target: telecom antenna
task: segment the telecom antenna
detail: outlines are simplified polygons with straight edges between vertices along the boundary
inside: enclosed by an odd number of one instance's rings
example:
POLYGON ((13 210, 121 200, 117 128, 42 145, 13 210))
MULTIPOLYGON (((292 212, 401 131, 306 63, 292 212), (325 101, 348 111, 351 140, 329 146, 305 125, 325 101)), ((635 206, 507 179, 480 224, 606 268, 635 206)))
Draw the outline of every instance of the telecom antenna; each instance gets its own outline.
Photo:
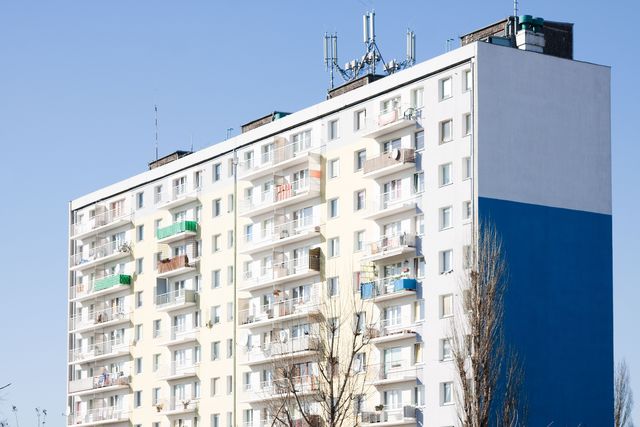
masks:
POLYGON ((341 67, 338 62, 337 33, 324 33, 324 60, 325 68, 330 74, 330 89, 334 88, 334 75, 336 70, 346 82, 352 81, 364 75, 376 75, 378 62, 382 64, 384 71, 387 75, 414 65, 416 60, 415 51, 415 33, 407 28, 406 41, 406 56, 404 61, 398 61, 394 59, 387 63, 383 59, 381 52, 376 42, 375 25, 375 11, 364 13, 362 21, 363 42, 365 46, 365 52, 360 59, 353 59, 347 62, 341 67))
POLYGON ((158 110, 157 105, 154 105, 155 115, 155 154, 156 162, 158 159, 158 153, 159 149, 158 144, 158 110))

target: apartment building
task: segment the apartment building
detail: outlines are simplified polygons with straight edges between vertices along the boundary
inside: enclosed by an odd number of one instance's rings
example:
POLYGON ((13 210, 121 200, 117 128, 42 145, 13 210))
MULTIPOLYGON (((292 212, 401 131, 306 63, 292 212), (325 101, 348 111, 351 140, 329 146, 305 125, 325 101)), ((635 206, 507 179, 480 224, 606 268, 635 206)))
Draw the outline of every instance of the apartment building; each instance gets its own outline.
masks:
MULTIPOLYGON (((462 38, 463 46, 394 74, 333 92, 328 100, 292 114, 275 113, 245 125, 242 134, 194 153, 178 152, 150 164, 150 170, 70 202, 68 336, 68 425, 259 427, 273 425, 274 401, 280 399, 278 362, 292 366, 302 391, 313 394, 319 380, 316 355, 332 310, 365 307, 348 313, 370 342, 357 358, 357 371, 368 385, 354 408, 353 425, 416 425, 441 427, 457 425, 456 384, 449 343, 451 318, 462 301, 460 286, 479 221, 491 220, 503 238, 511 285, 506 301, 505 326, 507 336, 524 360, 530 425, 611 425, 612 401, 612 316, 609 68, 573 60, 567 24, 545 23, 544 32, 524 30, 509 39, 510 18, 462 38), (561 43, 553 31, 564 31, 561 43)), ((323 425, 320 411, 313 423, 323 425)))

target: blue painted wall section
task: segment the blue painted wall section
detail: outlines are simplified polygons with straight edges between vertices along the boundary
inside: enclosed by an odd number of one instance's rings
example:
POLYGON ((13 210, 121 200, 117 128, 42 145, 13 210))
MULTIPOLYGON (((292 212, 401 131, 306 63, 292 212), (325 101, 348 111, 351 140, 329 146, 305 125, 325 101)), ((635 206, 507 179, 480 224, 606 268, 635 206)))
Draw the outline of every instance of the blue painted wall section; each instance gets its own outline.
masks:
POLYGON ((491 221, 502 236, 509 273, 509 288, 505 301, 505 332, 509 341, 514 344, 524 362, 526 371, 525 388, 529 405, 529 426, 569 426, 596 427, 613 425, 613 335, 612 290, 612 239, 611 216, 600 214, 485 198, 479 198, 479 213, 481 221, 491 221))

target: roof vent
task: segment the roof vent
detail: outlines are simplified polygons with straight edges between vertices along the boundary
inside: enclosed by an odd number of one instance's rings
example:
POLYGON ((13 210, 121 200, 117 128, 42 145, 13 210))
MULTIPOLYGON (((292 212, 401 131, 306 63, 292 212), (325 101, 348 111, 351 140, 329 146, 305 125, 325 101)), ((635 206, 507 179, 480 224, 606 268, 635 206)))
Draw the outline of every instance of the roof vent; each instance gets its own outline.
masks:
POLYGON ((286 112, 275 111, 265 116, 242 125, 241 128, 241 132, 244 133, 284 117, 290 114, 286 112))
POLYGON ((149 163, 149 170, 159 167, 172 162, 188 155, 192 154, 192 151, 185 151, 179 150, 149 163))

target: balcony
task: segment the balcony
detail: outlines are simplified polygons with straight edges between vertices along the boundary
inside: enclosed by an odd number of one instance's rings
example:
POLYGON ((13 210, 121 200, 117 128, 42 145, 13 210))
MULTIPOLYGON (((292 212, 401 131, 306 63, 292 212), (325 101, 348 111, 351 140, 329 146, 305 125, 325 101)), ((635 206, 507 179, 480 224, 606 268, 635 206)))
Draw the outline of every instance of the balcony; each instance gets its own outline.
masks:
POLYGON ((367 328, 366 334, 373 344, 381 344, 409 338, 415 338, 416 336, 415 325, 407 320, 391 318, 392 319, 382 319, 378 325, 372 325, 367 328))
POLYGON ((274 322, 283 322, 308 317, 315 317, 321 315, 321 309, 319 293, 319 287, 316 286, 308 297, 286 299, 282 301, 278 301, 272 304, 244 309, 239 310, 238 314, 240 327, 258 327, 271 324, 274 322))
POLYGON ((168 209, 172 209, 177 208, 194 201, 198 200, 198 198, 201 188, 196 188, 189 191, 186 184, 181 184, 170 188, 172 189, 168 192, 157 195, 155 201, 159 206, 159 208, 168 209))
POLYGON ((160 368, 158 372, 158 377, 160 380, 169 381, 187 378, 197 376, 198 372, 199 363, 188 360, 184 360, 182 361, 172 361, 170 364, 160 368))
POLYGON ((258 388, 255 388, 250 385, 245 385, 243 392, 248 395, 247 403, 254 403, 258 402, 286 396, 292 396, 294 392, 299 396, 313 393, 319 390, 319 377, 315 375, 306 375, 292 378, 279 378, 261 382, 258 388))
POLYGON ((293 204, 309 200, 320 196, 320 184, 321 172, 318 170, 311 170, 309 178, 301 179, 274 185, 274 188, 263 192, 256 197, 243 200, 240 206, 240 214, 246 217, 250 217, 259 215, 277 210, 293 204))
POLYGON ((131 314, 131 309, 127 306, 118 306, 114 307, 107 307, 93 310, 74 316, 70 318, 69 328, 70 332, 79 332, 86 331, 97 328, 103 328, 112 326, 129 321, 131 314))
POLYGON ((411 148, 403 148, 399 149, 394 149, 377 157, 366 160, 364 165, 363 174, 363 178, 379 178, 408 169, 415 168, 415 150, 411 148))
POLYGON ((91 394, 98 392, 108 392, 129 387, 130 380, 130 376, 126 375, 122 372, 114 373, 104 372, 103 374, 96 376, 70 381, 68 389, 70 394, 80 395, 91 394))
POLYGON ((381 410, 371 411, 364 411, 360 414, 361 422, 360 426, 374 426, 381 427, 386 426, 409 425, 415 425, 416 421, 416 407, 407 405, 399 408, 388 409, 384 409, 384 405, 380 405, 381 410))
POLYGON ((307 335, 268 343, 259 346, 248 348, 245 354, 246 358, 244 364, 248 365, 264 363, 285 358, 293 358, 306 356, 315 353, 319 348, 319 337, 314 335, 307 335))
POLYGON ((413 108, 408 108, 404 109, 397 107, 386 111, 381 112, 377 118, 376 122, 371 124, 362 136, 369 138, 377 138, 388 134, 408 127, 417 125, 417 119, 419 116, 419 111, 413 108))
POLYGON ((81 253, 72 255, 70 259, 71 270, 84 270, 102 263, 113 261, 130 256, 132 252, 130 242, 118 241, 112 241, 97 247, 87 248, 81 253))
POLYGON ((196 341, 198 336, 199 328, 189 328, 184 325, 174 326, 157 337, 160 338, 162 345, 168 346, 172 346, 186 343, 196 341))
POLYGON ((198 294, 195 290, 181 289, 179 290, 156 295, 155 300, 156 309, 163 311, 170 311, 185 308, 196 306, 198 302, 198 294))
MULTIPOLYGON (((417 379, 418 369, 416 365, 412 365, 407 361, 390 361, 379 366, 377 375, 369 381, 372 385, 381 386, 405 382, 415 382, 417 379)), ((375 367, 369 366, 368 368, 375 370, 375 367)))
POLYGON ((168 402, 158 402, 155 406, 158 412, 168 416, 177 415, 181 415, 185 414, 196 413, 199 407, 199 398, 194 397, 188 398, 184 398, 173 396, 169 400, 168 405, 164 404, 168 402))
POLYGON ((374 262, 389 258, 412 253, 415 253, 415 234, 407 233, 403 233, 395 235, 385 236, 375 241, 371 242, 366 245, 366 254, 361 258, 361 262, 374 262))
POLYGON ((304 142, 298 142, 285 144, 283 138, 277 138, 274 143, 275 147, 273 150, 262 154, 260 158, 260 163, 256 162, 244 162, 239 165, 239 179, 252 181, 269 174, 304 163, 314 162, 319 162, 319 156, 316 152, 320 146, 319 140, 311 140, 304 142))
POLYGON ((397 276, 393 276, 372 281, 364 282, 360 284, 360 295, 361 299, 374 299, 378 302, 409 295, 415 296, 415 293, 417 285, 417 280, 413 278, 397 276))
POLYGON ((73 414, 68 417, 68 425, 81 426, 89 426, 100 425, 119 422, 129 422, 129 411, 119 407, 103 407, 89 410, 83 413, 73 414))
POLYGON ((320 222, 318 218, 310 217, 306 217, 283 223, 275 224, 272 228, 260 233, 253 233, 250 235, 245 235, 243 248, 240 253, 249 254, 253 254, 262 251, 268 250, 278 246, 295 243, 319 236, 320 232, 320 222))
POLYGON ((81 283, 75 285, 70 288, 70 299, 81 300, 91 298, 95 298, 120 291, 126 289, 130 289, 131 281, 131 276, 129 275, 116 274, 97 279, 92 285, 81 283))
POLYGON ((198 227, 198 223, 195 221, 180 221, 166 227, 160 228, 156 231, 156 236, 158 240, 158 243, 163 244, 169 243, 197 235, 198 227))
POLYGON ((243 281, 240 290, 247 291, 251 291, 270 286, 280 285, 289 281, 302 279, 312 277, 320 273, 320 248, 310 249, 308 257, 302 258, 291 259, 287 261, 275 261, 269 266, 262 266, 258 269, 252 269, 244 272, 243 277, 243 281))
POLYGON ((157 278, 167 278, 196 271, 196 262, 190 262, 188 255, 179 255, 174 257, 160 260, 157 264, 157 278))
POLYGON ((394 191, 383 193, 375 200, 369 201, 366 212, 363 216, 364 219, 378 220, 393 215, 406 212, 409 213, 415 213, 418 197, 410 192, 407 190, 394 191))
POLYGON ((130 354, 130 349, 131 343, 122 339, 115 339, 117 340, 105 341, 88 345, 82 348, 70 350, 70 363, 85 363, 130 354))
POLYGON ((125 209, 124 205, 107 210, 102 206, 96 206, 96 215, 82 222, 72 224, 71 229, 71 239, 78 240, 86 239, 88 237, 122 226, 131 224, 133 219, 133 215, 131 211, 125 209))

